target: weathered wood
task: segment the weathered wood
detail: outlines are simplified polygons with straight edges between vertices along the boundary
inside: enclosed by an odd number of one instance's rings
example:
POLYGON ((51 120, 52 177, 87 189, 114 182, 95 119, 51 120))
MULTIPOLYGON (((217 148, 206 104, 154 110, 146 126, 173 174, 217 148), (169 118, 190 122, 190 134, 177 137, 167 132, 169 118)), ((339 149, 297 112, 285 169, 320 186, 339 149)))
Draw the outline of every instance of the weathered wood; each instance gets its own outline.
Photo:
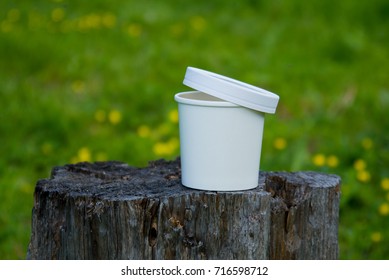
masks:
POLYGON ((340 187, 340 178, 335 175, 328 175, 312 172, 298 172, 294 173, 278 172, 270 172, 267 176, 264 189, 272 194, 271 211, 270 246, 269 259, 338 259, 338 229, 339 209, 340 187))
POLYGON ((180 183, 180 165, 178 160, 170 162, 161 160, 151 163, 147 168, 135 168, 119 162, 83 163, 54 168, 50 179, 40 180, 36 185, 32 221, 32 234, 27 256, 28 259, 336 259, 338 255, 338 242, 337 233, 340 177, 310 172, 287 173, 283 172, 259 172, 259 187, 250 191, 228 192, 215 192, 195 190, 183 187, 180 183))

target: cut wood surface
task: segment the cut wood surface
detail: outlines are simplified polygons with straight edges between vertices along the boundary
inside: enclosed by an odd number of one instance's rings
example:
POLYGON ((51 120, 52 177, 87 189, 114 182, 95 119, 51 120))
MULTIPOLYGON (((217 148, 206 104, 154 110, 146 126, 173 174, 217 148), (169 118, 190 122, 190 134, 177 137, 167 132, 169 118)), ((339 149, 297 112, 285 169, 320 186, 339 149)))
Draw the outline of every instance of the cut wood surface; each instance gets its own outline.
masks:
POLYGON ((180 162, 159 160, 144 168, 135 168, 121 162, 82 163, 53 168, 51 178, 40 180, 36 185, 33 210, 31 239, 27 255, 28 259, 211 259, 338 259, 338 227, 340 180, 339 176, 312 172, 259 172, 259 186, 252 190, 232 192, 220 192, 202 191, 183 187, 180 182, 180 162))

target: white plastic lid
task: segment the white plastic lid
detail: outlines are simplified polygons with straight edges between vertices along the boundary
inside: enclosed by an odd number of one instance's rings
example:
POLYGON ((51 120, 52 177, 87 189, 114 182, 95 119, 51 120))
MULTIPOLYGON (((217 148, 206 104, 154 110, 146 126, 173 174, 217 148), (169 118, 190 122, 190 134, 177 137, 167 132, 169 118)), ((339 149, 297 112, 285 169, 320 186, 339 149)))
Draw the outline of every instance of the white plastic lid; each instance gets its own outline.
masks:
POLYGON ((232 103, 255 110, 267 113, 275 113, 277 105, 279 100, 279 96, 273 93, 263 89, 217 74, 207 71, 192 67, 188 67, 185 76, 183 83, 184 84, 192 88, 214 96, 232 103))

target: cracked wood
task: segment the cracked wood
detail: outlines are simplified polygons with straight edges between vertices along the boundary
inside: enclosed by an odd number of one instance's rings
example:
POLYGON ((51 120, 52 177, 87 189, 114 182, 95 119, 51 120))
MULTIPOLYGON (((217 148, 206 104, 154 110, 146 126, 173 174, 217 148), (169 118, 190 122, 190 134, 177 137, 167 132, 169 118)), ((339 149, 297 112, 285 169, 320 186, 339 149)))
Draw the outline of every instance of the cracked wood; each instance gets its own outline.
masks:
POLYGON ((34 196, 31 239, 27 255, 27 259, 338 259, 338 229, 340 182, 339 176, 312 172, 259 172, 259 186, 253 190, 233 192, 212 192, 195 190, 183 187, 180 183, 180 163, 178 159, 174 161, 157 160, 144 168, 136 168, 120 162, 82 163, 53 168, 51 178, 41 180, 37 183, 34 196))

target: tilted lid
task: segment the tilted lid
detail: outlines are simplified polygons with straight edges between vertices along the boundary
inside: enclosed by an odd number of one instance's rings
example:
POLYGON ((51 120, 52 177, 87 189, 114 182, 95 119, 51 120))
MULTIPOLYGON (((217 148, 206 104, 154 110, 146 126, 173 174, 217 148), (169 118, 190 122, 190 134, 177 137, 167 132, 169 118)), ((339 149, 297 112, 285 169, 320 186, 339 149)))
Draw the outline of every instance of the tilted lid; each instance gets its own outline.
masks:
POLYGON ((279 96, 266 90, 253 86, 246 83, 204 70, 192 67, 188 67, 185 76, 183 83, 184 84, 192 88, 241 106, 267 113, 275 113, 279 98, 279 96))

